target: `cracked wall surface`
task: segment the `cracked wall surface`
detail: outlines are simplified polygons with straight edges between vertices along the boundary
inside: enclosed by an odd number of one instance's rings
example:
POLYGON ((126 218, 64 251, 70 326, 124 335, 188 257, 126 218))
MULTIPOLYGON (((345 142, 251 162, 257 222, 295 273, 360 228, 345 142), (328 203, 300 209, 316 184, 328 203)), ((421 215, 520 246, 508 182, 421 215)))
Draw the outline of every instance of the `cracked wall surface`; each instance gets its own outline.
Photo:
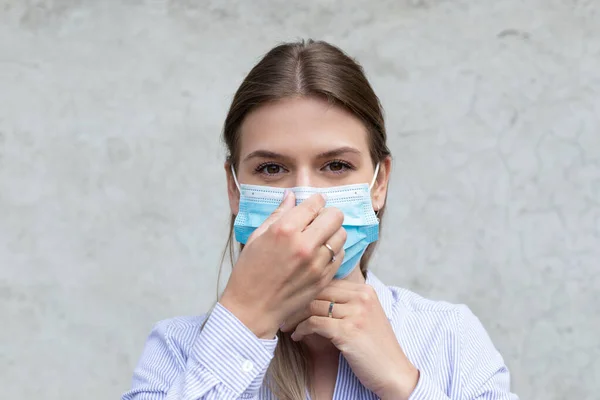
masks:
POLYGON ((600 229, 600 2, 589 0, 476 1, 472 0, 285 1, 106 0, 0 0, 0 316, 0 377, 3 398, 86 399, 115 398, 128 387, 132 371, 153 322, 175 315, 203 313, 214 302, 220 253, 225 243, 227 214, 220 129, 232 94, 243 77, 262 54, 279 41, 309 37, 330 40, 361 61, 385 108, 394 165, 383 238, 372 269, 388 284, 407 287, 425 296, 468 304, 482 321, 512 370, 514 389, 523 399, 597 399, 600 388, 600 229))

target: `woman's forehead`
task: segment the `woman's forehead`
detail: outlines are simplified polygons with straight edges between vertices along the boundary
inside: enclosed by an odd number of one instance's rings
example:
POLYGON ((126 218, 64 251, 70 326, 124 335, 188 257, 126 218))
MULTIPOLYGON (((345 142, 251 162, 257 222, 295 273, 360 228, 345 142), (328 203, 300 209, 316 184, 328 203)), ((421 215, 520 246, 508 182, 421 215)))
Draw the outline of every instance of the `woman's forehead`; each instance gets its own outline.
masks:
POLYGON ((280 153, 317 152, 324 152, 343 147, 355 148, 360 152, 368 152, 368 134, 363 122, 346 110, 340 107, 332 105, 324 100, 313 98, 292 98, 269 104, 261 107, 249 114, 242 125, 240 142, 242 159, 248 154, 260 150, 267 150, 280 153))

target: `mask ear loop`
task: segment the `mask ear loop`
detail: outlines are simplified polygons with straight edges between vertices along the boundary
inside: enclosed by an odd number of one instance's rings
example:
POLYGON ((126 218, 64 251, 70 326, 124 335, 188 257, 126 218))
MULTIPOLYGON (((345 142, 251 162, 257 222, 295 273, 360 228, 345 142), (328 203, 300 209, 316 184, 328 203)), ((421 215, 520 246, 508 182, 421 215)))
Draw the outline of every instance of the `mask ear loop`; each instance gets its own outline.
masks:
POLYGON ((374 187, 374 185, 378 176, 380 165, 380 163, 378 163, 375 168, 375 170, 373 178, 369 187, 369 191, 370 190, 374 187))
MULTIPOLYGON (((378 176, 380 165, 379 161, 376 166, 373 178, 371 183, 369 187, 369 192, 373 188, 378 176)), ((375 213, 376 217, 378 218, 379 211, 378 209, 375 213)))
POLYGON ((230 167, 235 184, 241 196, 241 190, 234 168, 232 163, 230 166, 230 167))

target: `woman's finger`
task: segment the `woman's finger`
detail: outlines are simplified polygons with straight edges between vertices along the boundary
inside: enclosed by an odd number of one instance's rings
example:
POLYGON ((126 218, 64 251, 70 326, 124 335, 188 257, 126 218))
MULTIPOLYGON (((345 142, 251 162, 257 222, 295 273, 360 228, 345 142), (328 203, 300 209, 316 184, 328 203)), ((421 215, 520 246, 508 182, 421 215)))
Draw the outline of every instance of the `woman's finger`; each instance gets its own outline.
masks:
POLYGON ((332 235, 318 245, 319 249, 317 257, 317 262, 328 263, 332 263, 336 265, 336 271, 342 261, 344 256, 343 251, 343 247, 347 236, 346 232, 344 228, 339 227, 332 235), (331 251, 327 246, 331 247, 331 251), (332 258, 335 257, 335 260, 332 258))
POLYGON ((271 226, 275 228, 277 227, 284 231, 289 231, 300 232, 304 231, 307 226, 316 219, 325 205, 325 198, 320 194, 316 194, 311 196, 300 204, 287 212, 271 226))
POLYGON ((343 320, 332 318, 317 316, 313 316, 301 322, 291 336, 292 340, 296 341, 300 341, 305 337, 312 334, 317 334, 328 339, 333 340, 339 335, 341 325, 343 320))
POLYGON ((346 290, 351 291, 360 291, 364 289, 365 287, 364 283, 359 283, 346 280, 336 280, 331 283, 328 287, 329 288, 337 288, 346 290))
MULTIPOLYGON (((339 209, 331 207, 323 209, 315 219, 303 231, 302 235, 315 246, 321 245, 330 241, 333 235, 337 233, 342 226, 344 215, 339 209)), ((330 243, 336 254, 341 250, 341 247, 335 247, 330 243)), ((345 236, 342 243, 345 242, 345 236)))
POLYGON ((288 332, 293 330, 303 321, 308 319, 312 316, 329 317, 329 311, 331 307, 332 318, 341 319, 348 317, 350 310, 346 304, 334 302, 332 308, 331 306, 332 301, 318 300, 313 300, 307 307, 287 318, 284 324, 279 328, 284 332, 288 332))
POLYGON ((337 303, 348 303, 352 301, 356 295, 356 292, 346 287, 341 287, 336 284, 338 280, 334 280, 320 292, 318 294, 315 298, 319 300, 334 301, 337 303))
POLYGON ((288 211, 295 207, 295 195, 293 191, 288 191, 280 204, 276 210, 272 213, 267 218, 250 236, 246 244, 248 244, 261 235, 274 223, 278 220, 288 211))

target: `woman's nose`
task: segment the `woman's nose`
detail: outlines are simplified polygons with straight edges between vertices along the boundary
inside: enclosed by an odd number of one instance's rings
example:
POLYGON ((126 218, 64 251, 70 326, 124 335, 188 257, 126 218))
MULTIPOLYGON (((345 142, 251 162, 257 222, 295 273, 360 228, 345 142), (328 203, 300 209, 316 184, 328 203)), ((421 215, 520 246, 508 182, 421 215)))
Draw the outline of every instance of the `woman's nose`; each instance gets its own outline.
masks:
POLYGON ((295 187, 310 187, 315 186, 316 183, 315 178, 309 170, 305 169, 299 169, 296 174, 295 177, 295 182, 293 182, 295 187))

